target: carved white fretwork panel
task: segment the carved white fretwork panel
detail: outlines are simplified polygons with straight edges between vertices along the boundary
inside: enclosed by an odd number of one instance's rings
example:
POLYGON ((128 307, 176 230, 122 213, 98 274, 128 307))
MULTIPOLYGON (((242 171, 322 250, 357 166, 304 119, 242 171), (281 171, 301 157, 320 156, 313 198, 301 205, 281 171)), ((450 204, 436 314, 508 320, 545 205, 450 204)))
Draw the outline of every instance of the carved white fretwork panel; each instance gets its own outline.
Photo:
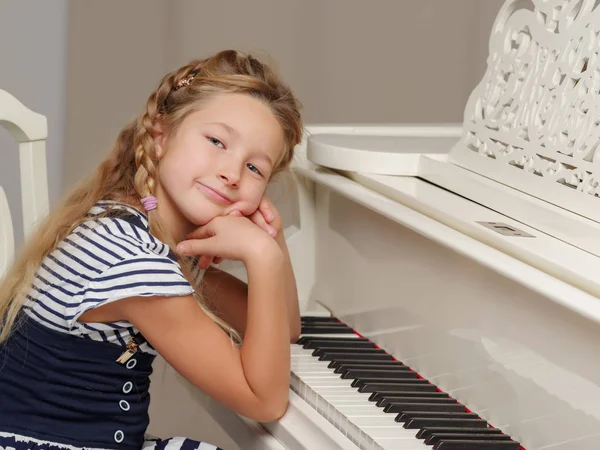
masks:
MULTIPOLYGON (((48 213, 49 206, 46 161, 46 154, 47 122, 46 117, 28 109, 14 97, 5 91, 0 90, 0 126, 4 126, 19 144, 22 207, 24 234, 26 238, 32 232, 35 227, 48 213)), ((14 259, 14 237, 12 219, 5 193, 0 185, 0 280, 14 259)), ((0 149, 0 157, 6 149, 0 149)))
POLYGON ((500 11, 491 33, 486 73, 471 95, 465 109, 463 135, 450 154, 451 161, 500 182, 575 212, 600 221, 600 94, 600 0, 508 0, 500 11))

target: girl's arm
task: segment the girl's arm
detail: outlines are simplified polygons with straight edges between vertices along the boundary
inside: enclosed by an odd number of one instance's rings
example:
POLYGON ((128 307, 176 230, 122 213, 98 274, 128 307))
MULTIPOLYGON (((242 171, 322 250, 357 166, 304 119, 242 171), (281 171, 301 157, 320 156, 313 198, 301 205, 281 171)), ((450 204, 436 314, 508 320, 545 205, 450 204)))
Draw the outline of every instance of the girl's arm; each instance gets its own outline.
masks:
MULTIPOLYGON (((209 267, 206 271, 202 281, 204 294, 220 317, 235 329, 241 336, 245 335, 248 295, 248 285, 234 276, 214 267, 209 267)), ((300 332, 300 316, 296 283, 287 246, 282 232, 279 232, 275 239, 285 257, 284 280, 286 293, 285 300, 287 307, 290 338, 291 343, 297 342, 300 332)))
MULTIPOLYGON (((202 292, 209 300, 212 306, 228 324, 237 330, 243 337, 245 333, 247 293, 247 285, 235 277, 214 267, 210 267, 213 256, 206 255, 200 257, 199 266, 207 270, 203 278, 203 285, 206 289, 202 292)), ((296 342, 301 332, 300 317, 296 282, 287 245, 284 237, 282 219, 277 209, 266 195, 262 199, 257 209, 249 218, 254 223, 274 238, 285 257, 285 269, 284 280, 286 287, 285 303, 287 304, 290 335, 291 343, 296 342)), ((231 213, 239 217, 241 213, 235 211, 231 213)), ((199 254, 191 251, 187 254, 195 256, 199 254)))
POLYGON ((275 239, 279 246, 285 258, 284 272, 286 295, 285 297, 288 310, 288 316, 290 331, 290 338, 292 343, 294 343, 298 340, 301 330, 301 326, 299 306, 296 282, 288 249, 283 232, 279 231, 275 239))
MULTIPOLYGON (((287 407, 290 369, 288 312, 286 304, 280 300, 286 295, 286 258, 277 244, 270 238, 262 240, 256 235, 250 251, 242 257, 248 273, 247 317, 244 342, 239 349, 231 340, 201 309, 192 296, 178 297, 136 297, 113 303, 120 317, 131 322, 163 357, 170 364, 189 381, 229 408, 251 419, 264 422, 275 420, 283 415, 287 407)), ((218 253, 229 259, 237 259, 224 253, 222 248, 235 238, 236 232, 224 233, 218 253)), ((203 245, 214 237, 196 241, 195 246, 203 245)), ((203 253, 208 253, 206 244, 203 253)), ((247 220, 236 218, 232 220, 247 220)))

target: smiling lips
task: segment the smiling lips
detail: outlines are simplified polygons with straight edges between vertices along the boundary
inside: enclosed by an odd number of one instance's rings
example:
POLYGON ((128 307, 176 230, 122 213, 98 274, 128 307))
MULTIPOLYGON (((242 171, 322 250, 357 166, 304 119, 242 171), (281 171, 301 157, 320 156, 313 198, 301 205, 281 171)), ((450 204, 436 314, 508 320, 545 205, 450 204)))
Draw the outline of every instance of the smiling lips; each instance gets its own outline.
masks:
POLYGON ((203 184, 199 183, 199 185, 204 193, 212 199, 220 203, 225 204, 230 204, 234 202, 223 193, 203 184))

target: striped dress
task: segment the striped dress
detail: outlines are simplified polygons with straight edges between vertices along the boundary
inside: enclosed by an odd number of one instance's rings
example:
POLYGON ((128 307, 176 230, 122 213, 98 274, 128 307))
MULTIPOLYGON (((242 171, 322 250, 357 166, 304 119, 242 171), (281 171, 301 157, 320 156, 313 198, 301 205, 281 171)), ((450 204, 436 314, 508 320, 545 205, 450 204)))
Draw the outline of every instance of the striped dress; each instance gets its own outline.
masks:
MULTIPOLYGON (((101 201, 92 208, 86 221, 81 224, 46 257, 38 270, 14 332, 0 347, 0 450, 116 449, 127 450, 180 449, 216 450, 216 446, 184 438, 153 440, 144 439, 148 423, 149 379, 156 352, 149 344, 143 343, 135 354, 124 363, 116 362, 126 345, 138 332, 129 322, 97 323, 84 323, 77 320, 83 313, 99 306, 133 296, 184 296, 194 292, 169 248, 150 234, 146 216, 136 209, 117 202, 101 201), (104 213, 109 209, 113 212, 107 217, 104 213)), ((196 271, 197 282, 203 273, 196 271)))

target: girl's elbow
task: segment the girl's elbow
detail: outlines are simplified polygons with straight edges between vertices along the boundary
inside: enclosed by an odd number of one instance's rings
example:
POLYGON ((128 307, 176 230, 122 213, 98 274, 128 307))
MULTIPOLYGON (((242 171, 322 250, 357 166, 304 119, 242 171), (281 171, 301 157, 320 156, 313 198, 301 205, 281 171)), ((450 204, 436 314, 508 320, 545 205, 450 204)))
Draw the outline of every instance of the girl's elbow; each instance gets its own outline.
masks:
POLYGON ((290 342, 291 344, 295 344, 298 340, 300 336, 301 333, 300 330, 296 330, 298 331, 291 332, 290 335, 290 342))
POLYGON ((287 410, 289 403, 289 399, 287 398, 278 404, 273 404, 266 408, 263 412, 263 417, 258 421, 263 423, 276 421, 283 417, 287 410))
POLYGON ((293 324, 290 328, 290 341, 292 344, 296 342, 299 338, 301 333, 301 324, 299 320, 297 323, 293 324))
POLYGON ((257 422, 265 423, 279 420, 284 415, 287 410, 289 402, 288 395, 279 399, 272 399, 253 410, 252 415, 248 417, 248 418, 257 422))

